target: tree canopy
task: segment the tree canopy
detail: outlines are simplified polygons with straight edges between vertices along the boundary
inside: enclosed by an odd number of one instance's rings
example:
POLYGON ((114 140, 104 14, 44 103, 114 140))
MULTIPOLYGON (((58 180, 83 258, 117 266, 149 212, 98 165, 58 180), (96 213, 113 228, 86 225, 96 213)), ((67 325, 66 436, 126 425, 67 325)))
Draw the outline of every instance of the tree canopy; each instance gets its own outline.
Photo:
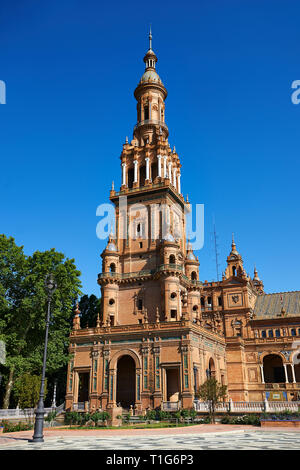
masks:
POLYGON ((47 359, 47 374, 53 374, 68 362, 68 339, 71 328, 71 320, 74 303, 81 293, 80 289, 81 283, 79 278, 80 274, 75 265, 74 259, 69 259, 54 249, 43 252, 37 251, 30 256, 25 255, 22 246, 17 246, 14 239, 0 234, 0 340, 4 340, 6 349, 6 365, 0 365, 2 373, 5 377, 6 388, 3 407, 9 407, 10 395, 16 378, 27 371, 37 375, 41 374, 46 318, 47 293, 44 284, 46 276, 52 273, 57 285, 57 289, 53 295, 51 305, 51 315, 47 359))

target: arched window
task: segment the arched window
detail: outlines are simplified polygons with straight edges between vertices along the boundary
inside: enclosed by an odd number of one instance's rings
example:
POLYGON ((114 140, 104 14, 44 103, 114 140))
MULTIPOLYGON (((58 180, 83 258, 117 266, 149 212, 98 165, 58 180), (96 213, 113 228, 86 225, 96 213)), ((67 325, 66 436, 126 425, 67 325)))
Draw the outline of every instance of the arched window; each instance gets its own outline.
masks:
POLYGON ((209 296, 207 299, 207 304, 210 308, 212 305, 212 297, 209 296))
POLYGON ((111 263, 109 267, 109 272, 112 273, 116 272, 116 267, 115 263, 111 263))
POLYGON ((269 330, 268 333, 268 337, 273 338, 274 334, 273 336, 273 330, 269 330))
POLYGON ((194 270, 191 274, 191 280, 197 280, 197 274, 194 270))
POLYGON ((203 297, 201 297, 201 306, 204 307, 205 305, 205 298, 203 297))
POLYGON ((296 336, 296 329, 291 329, 291 334, 292 336, 296 336))
POLYGON ((278 329, 275 330, 275 335, 276 337, 280 337, 281 335, 280 334, 280 330, 278 329))
POLYGON ((261 331, 261 336, 262 338, 266 338, 266 331, 264 330, 261 331))
POLYGON ((232 268, 232 275, 235 276, 236 276, 236 268, 234 265, 232 268))
POLYGON ((146 105, 144 107, 144 120, 149 120, 149 107, 150 106, 146 105))
POLYGON ((145 166, 141 166, 140 169, 140 178, 139 183, 140 181, 140 186, 144 186, 145 185, 146 173, 146 168, 145 166))
POLYGON ((176 262, 176 260, 175 255, 170 255, 169 260, 169 264, 175 264, 176 262))
POLYGON ((132 188, 133 187, 134 177, 134 170, 135 169, 132 168, 128 169, 128 188, 132 188))
POLYGON ((207 369, 206 373, 208 378, 211 377, 215 377, 215 367, 214 360, 211 358, 209 361, 208 369, 207 369))
POLYGON ((222 306, 222 296, 218 296, 218 306, 222 306))
POLYGON ((282 358, 279 355, 275 354, 270 354, 266 356, 265 356, 263 360, 263 364, 265 383, 285 383, 285 376, 282 358))
POLYGON ((151 166, 151 176, 153 182, 158 175, 158 164, 156 163, 152 163, 151 166))

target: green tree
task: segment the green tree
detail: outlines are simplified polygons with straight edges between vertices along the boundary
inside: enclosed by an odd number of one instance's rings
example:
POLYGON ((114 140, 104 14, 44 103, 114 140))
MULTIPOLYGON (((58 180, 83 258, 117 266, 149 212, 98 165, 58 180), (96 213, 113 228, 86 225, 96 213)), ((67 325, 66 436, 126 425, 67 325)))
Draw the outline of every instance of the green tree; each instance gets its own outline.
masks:
POLYGON ((3 403, 3 408, 8 408, 14 383, 18 376, 25 372, 30 372, 36 375, 41 373, 42 366, 46 320, 47 296, 44 284, 47 273, 52 273, 57 283, 57 289, 52 297, 47 360, 47 374, 53 375, 68 363, 69 357, 68 353, 69 335, 71 329, 70 320, 76 299, 81 293, 80 273, 75 266, 73 259, 65 258, 65 255, 53 249, 43 252, 36 251, 32 256, 26 256, 23 251, 23 247, 18 247, 13 239, 0 234, 0 338, 4 340, 6 347, 6 362, 4 370, 6 381, 6 388, 3 403))
MULTIPOLYGON (((32 375, 29 373, 24 373, 18 377, 15 382, 14 388, 18 401, 20 408, 24 409, 27 408, 35 408, 38 404, 40 388, 41 384, 41 376, 32 375)), ((47 379, 45 379, 45 397, 47 394, 47 379)))
MULTIPOLYGON (((41 383, 41 376, 33 375, 29 373, 24 373, 19 376, 16 380, 14 385, 14 389, 20 408, 24 410, 28 408, 31 409, 35 409, 38 403, 41 383)), ((44 397, 47 395, 47 379, 45 379, 44 397)), ((33 412, 29 417, 29 418, 33 418, 33 412)))
POLYGON ((91 327, 95 327, 97 319, 98 312, 100 316, 101 303, 101 299, 98 298, 93 294, 89 296, 87 295, 82 296, 79 302, 79 309, 81 313, 81 318, 80 322, 82 328, 91 327))
POLYGON ((215 410, 217 403, 224 399, 227 394, 227 386, 219 384, 217 380, 211 377, 206 380, 199 388, 197 395, 201 399, 209 404, 209 415, 211 423, 215 423, 215 410))

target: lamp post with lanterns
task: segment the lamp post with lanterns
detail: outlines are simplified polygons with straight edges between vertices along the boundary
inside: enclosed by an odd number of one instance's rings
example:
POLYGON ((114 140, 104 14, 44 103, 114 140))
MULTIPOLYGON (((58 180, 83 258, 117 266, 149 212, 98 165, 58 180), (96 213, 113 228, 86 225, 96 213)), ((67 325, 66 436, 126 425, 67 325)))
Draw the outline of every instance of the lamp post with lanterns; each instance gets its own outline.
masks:
POLYGON ((38 406, 35 412, 36 417, 35 418, 34 434, 32 439, 28 442, 44 442, 43 436, 44 416, 45 413, 44 408, 44 397, 45 381, 46 361, 47 355, 48 335, 50 319, 50 315, 51 303, 52 296, 57 287, 57 285, 51 273, 46 278, 45 282, 45 286, 48 296, 48 305, 46 323, 45 340, 43 362, 42 375, 40 391, 38 406))

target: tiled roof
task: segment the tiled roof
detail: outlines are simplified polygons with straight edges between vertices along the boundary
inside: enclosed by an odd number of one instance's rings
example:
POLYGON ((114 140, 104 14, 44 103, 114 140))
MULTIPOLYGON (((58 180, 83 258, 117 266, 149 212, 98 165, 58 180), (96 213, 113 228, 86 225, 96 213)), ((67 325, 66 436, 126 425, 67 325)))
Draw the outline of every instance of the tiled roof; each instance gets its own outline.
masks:
POLYGON ((257 319, 262 318, 273 318, 281 316, 281 312, 282 306, 285 310, 285 316, 291 317, 296 316, 300 316, 300 291, 295 291, 291 292, 287 292, 268 294, 259 295, 257 298, 254 310, 257 319))

